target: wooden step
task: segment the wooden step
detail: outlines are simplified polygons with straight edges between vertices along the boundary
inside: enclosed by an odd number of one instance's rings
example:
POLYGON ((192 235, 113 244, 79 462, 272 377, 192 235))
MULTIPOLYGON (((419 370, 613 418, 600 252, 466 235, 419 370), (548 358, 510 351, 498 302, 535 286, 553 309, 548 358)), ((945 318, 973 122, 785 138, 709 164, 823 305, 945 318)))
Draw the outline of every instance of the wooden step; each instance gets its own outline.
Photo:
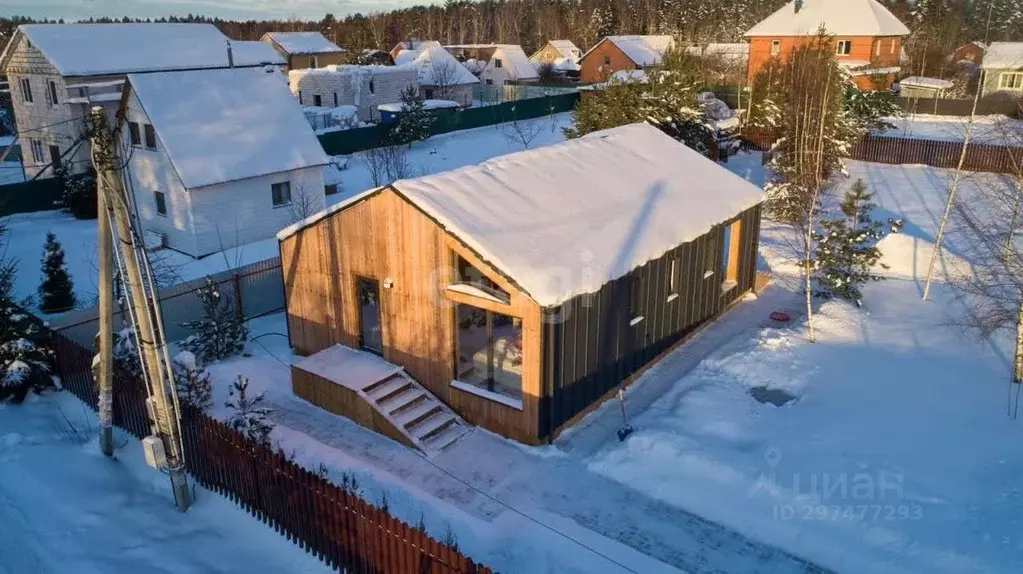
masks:
POLYGON ((407 378, 400 375, 395 375, 386 380, 384 383, 374 387, 367 393, 369 397, 381 404, 385 402, 392 397, 411 387, 413 383, 407 378))
POLYGON ((456 423, 456 419, 452 414, 443 411, 439 411, 421 421, 415 426, 407 428, 418 441, 425 441, 434 435, 440 432, 452 424, 456 423))
POLYGON ((424 400, 415 401, 415 405, 410 408, 400 410, 396 415, 392 413, 395 418, 396 423, 406 429, 410 429, 434 413, 441 410, 441 405, 436 401, 424 397, 424 400))
POLYGON ((434 434, 422 443, 424 451, 434 453, 443 449, 450 445, 467 433, 469 429, 459 424, 452 424, 434 434))
POLYGON ((410 385, 397 393, 393 393, 384 400, 376 402, 381 411, 389 416, 394 412, 400 411, 412 402, 423 396, 428 396, 424 391, 412 385, 410 385))

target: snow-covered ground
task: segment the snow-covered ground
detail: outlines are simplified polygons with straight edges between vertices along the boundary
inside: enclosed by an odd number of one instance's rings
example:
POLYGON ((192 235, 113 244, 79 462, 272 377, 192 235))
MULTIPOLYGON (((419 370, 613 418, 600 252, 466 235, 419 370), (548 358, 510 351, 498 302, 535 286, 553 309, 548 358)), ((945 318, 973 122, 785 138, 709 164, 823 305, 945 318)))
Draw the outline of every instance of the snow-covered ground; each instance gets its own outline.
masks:
MULTIPOLYGON (((894 137, 903 137, 919 139, 954 141, 962 141, 965 137, 968 118, 964 117, 917 114, 913 114, 887 120, 897 127, 886 131, 882 135, 894 137)), ((1023 120, 1014 119, 1003 115, 988 115, 975 118, 972 130, 971 141, 981 144, 1000 145, 1020 145, 1023 132, 1023 120)))
POLYGON ((96 416, 69 393, 30 396, 24 405, 0 405, 0 574, 190 572, 233 573, 278 572, 327 573, 329 568, 218 494, 196 487, 196 504, 185 515, 175 511, 167 477, 145 466, 140 445, 132 436, 116 435, 117 459, 106 459, 98 449, 96 416))
MULTIPOLYGON (((95 302, 98 274, 96 264, 97 234, 95 221, 79 221, 59 211, 47 211, 12 215, 0 219, 9 229, 7 254, 19 260, 15 292, 20 297, 35 296, 41 280, 41 259, 46 233, 51 230, 61 242, 67 254, 68 269, 75 284, 79 307, 92 306, 95 302)), ((411 170, 410 177, 427 175, 481 162, 500 155, 522 150, 523 146, 507 137, 507 124, 443 134, 414 144, 408 155, 411 170)), ((279 256, 277 239, 272 237, 198 259, 170 250, 160 250, 154 259, 172 283, 192 280, 240 266, 279 256)), ((347 162, 347 169, 329 174, 331 178, 339 182, 339 194, 327 197, 328 203, 334 203, 375 186, 368 168, 360 153, 350 157, 338 156, 339 161, 347 162)), ((531 133, 535 132, 530 148, 565 141, 561 129, 571 123, 571 112, 522 122, 531 133)))
MULTIPOLYGON (((478 429, 429 461, 393 442, 291 396, 287 366, 291 359, 280 314, 253 322, 253 334, 274 333, 248 345, 254 356, 211 366, 222 405, 227 384, 240 372, 266 391, 275 407, 275 440, 309 467, 324 462, 335 476, 352 469, 370 500, 386 499, 397 515, 414 522, 422 515, 430 531, 440 537, 450 527, 468 554, 503 571, 623 571, 598 552, 638 572, 663 570, 769 572, 803 571, 806 560, 837 571, 932 572, 1014 572, 1023 556, 1023 492, 1014 479, 1023 471, 1023 455, 1015 445, 1020 423, 1006 416, 1012 343, 1006 337, 979 343, 951 324, 963 313, 948 285, 939 282, 929 303, 920 300, 922 280, 951 172, 932 168, 850 162, 848 184, 862 178, 876 195, 880 216, 906 220, 902 232, 883 241, 888 280, 867 286, 864 310, 837 302, 820 304, 817 328, 821 342, 808 344, 794 280, 786 275, 784 230, 764 222, 761 256, 779 279, 761 296, 745 302, 651 370, 628 393, 635 433, 622 444, 614 437, 621 420, 615 403, 603 406, 548 447, 530 449, 478 429), (759 403, 749 392, 755 386, 790 392, 797 400, 782 407, 759 403), (773 324, 767 316, 780 308, 796 317, 791 326, 773 324), (550 532, 548 526, 591 548, 550 532)), ((962 270, 963 238, 955 225, 950 228, 942 277, 962 270)), ((728 167, 758 184, 765 176, 757 155, 735 157, 728 167)), ((961 198, 968 202, 977 186, 1009 184, 999 176, 979 175, 966 179, 961 198)))

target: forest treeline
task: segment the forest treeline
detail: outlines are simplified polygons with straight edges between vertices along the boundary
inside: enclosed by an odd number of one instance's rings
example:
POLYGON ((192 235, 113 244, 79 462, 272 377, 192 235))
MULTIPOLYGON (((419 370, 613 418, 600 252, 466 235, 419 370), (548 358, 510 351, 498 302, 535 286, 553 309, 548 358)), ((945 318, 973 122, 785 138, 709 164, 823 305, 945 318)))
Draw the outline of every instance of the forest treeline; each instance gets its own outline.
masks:
MULTIPOLYGON (((449 0, 443 4, 423 5, 370 14, 357 13, 341 17, 329 14, 319 21, 285 20, 239 21, 193 15, 142 20, 123 18, 90 19, 94 22, 150 21, 157 22, 209 22, 236 40, 257 40, 267 31, 319 30, 340 46, 353 51, 374 48, 389 50, 396 42, 411 38, 433 39, 449 44, 498 42, 520 44, 529 53, 549 39, 570 39, 585 51, 603 36, 614 34, 671 34, 690 44, 740 41, 744 32, 786 3, 782 0, 540 0, 449 0)), ((914 73, 934 73, 954 47, 973 40, 1004 41, 1023 41, 1023 1, 1010 0, 880 0, 912 30, 906 44, 914 73)), ((0 39, 8 39, 13 28, 31 18, 0 18, 0 39)))

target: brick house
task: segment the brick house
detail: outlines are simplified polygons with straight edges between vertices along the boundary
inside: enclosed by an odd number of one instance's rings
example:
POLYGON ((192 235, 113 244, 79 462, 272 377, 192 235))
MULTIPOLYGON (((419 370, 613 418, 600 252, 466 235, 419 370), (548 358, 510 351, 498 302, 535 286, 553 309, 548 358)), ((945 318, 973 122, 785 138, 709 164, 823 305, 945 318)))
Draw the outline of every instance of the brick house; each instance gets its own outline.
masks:
POLYGON ((673 38, 669 36, 637 36, 611 36, 604 38, 582 56, 579 61, 581 82, 596 83, 605 82, 616 72, 655 68, 661 65, 664 54, 673 44, 673 38))
POLYGON ((82 172, 91 165, 88 142, 84 141, 85 119, 94 105, 106 108, 110 122, 119 103, 125 78, 128 73, 153 71, 260 66, 284 62, 249 42, 231 42, 212 24, 31 24, 18 27, 0 57, 0 73, 5 74, 11 85, 12 105, 24 155, 26 177, 51 177, 55 166, 64 166, 74 173, 82 172))
POLYGON ((773 57, 785 59, 799 46, 815 35, 823 28, 833 39, 836 55, 840 64, 847 69, 856 85, 862 90, 890 90, 899 69, 903 37, 909 34, 908 28, 876 0, 793 0, 745 33, 750 43, 750 53, 747 79, 751 84, 765 63, 773 57))
POLYGON ((319 32, 268 32, 262 36, 261 41, 267 43, 285 58, 288 70, 324 67, 330 65, 338 65, 343 63, 344 55, 344 50, 329 40, 319 32))
POLYGON ((350 105, 358 108, 358 116, 361 121, 378 121, 379 116, 375 108, 381 104, 401 102, 401 92, 412 85, 418 90, 418 70, 411 65, 397 66, 356 66, 342 65, 323 68, 290 70, 289 81, 291 91, 303 106, 334 107, 350 105))

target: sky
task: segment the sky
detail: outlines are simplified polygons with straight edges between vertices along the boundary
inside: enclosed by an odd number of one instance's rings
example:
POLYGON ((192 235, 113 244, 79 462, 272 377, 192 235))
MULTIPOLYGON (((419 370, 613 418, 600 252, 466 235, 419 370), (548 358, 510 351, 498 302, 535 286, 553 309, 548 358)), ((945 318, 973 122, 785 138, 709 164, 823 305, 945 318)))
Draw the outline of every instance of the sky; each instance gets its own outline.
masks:
POLYGON ((366 13, 389 10, 397 7, 429 2, 408 0, 0 0, 0 15, 8 16, 19 15, 42 18, 73 20, 104 16, 152 17, 175 15, 183 16, 189 13, 233 19, 305 19, 320 20, 328 11, 337 16, 358 12, 366 13))

